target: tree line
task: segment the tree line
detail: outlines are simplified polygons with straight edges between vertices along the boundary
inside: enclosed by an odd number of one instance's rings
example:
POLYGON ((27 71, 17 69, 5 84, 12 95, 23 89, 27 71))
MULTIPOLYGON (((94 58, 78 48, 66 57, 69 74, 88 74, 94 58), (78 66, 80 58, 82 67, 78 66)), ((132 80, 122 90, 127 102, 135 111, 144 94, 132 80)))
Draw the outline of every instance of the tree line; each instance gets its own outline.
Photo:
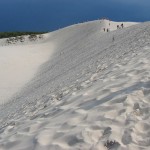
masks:
POLYGON ((25 35, 34 35, 43 34, 47 32, 0 32, 0 39, 5 38, 15 37, 25 35))

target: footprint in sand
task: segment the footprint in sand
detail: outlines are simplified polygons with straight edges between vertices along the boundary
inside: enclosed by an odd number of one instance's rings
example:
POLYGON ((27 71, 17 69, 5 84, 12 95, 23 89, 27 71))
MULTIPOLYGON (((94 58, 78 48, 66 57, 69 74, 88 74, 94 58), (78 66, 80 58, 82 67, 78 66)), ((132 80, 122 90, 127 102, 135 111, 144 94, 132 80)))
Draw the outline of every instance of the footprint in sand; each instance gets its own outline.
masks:
POLYGON ((104 138, 105 136, 109 136, 112 132, 111 130, 113 130, 109 127, 105 128, 105 129, 103 133, 104 138))
POLYGON ((140 109, 140 107, 139 103, 134 103, 133 109, 135 110, 140 109))
POLYGON ((122 143, 125 145, 127 145, 131 143, 132 142, 131 131, 127 130, 125 130, 123 135, 122 138, 122 143))

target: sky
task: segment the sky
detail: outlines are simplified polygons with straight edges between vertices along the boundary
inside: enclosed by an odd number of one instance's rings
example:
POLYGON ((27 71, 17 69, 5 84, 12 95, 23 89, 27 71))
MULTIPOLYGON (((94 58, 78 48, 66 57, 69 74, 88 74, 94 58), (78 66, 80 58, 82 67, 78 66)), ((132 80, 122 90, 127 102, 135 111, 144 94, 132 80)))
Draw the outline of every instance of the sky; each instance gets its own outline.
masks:
POLYGON ((150 20, 150 0, 0 0, 0 32, 21 31, 44 31, 44 32, 56 30, 70 25, 87 21, 96 20, 104 17, 114 21, 132 21, 141 22, 150 20))

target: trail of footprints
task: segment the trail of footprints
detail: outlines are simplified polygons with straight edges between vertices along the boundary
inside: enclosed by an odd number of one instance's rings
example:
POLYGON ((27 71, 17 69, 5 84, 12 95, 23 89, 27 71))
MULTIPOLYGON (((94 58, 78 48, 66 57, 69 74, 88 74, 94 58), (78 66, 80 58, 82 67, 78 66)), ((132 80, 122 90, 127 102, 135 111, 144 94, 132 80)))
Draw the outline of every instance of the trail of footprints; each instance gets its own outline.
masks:
POLYGON ((64 88, 61 92, 56 95, 43 96, 44 101, 39 101, 31 103, 28 108, 24 108, 25 118, 14 120, 13 119, 8 122, 5 127, 0 129, 0 149, 35 149, 41 148, 45 150, 49 148, 54 149, 85 149, 98 150, 100 146, 106 149, 113 150, 119 149, 123 150, 144 149, 150 148, 150 80, 149 82, 150 76, 149 58, 146 58, 145 54, 142 59, 137 58, 113 67, 111 71, 106 75, 100 75, 97 73, 93 75, 90 80, 83 82, 77 89, 74 85, 69 88, 64 88), (61 116, 65 116, 65 118, 61 116))

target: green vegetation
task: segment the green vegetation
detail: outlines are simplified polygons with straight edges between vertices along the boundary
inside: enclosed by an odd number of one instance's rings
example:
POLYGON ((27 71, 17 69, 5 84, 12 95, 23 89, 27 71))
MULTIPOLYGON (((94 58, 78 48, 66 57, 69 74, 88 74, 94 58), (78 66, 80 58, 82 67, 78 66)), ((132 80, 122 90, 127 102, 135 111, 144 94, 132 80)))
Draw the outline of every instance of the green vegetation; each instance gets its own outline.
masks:
POLYGON ((5 38, 15 37, 25 35, 29 35, 34 36, 32 35, 43 34, 47 32, 0 32, 0 39, 5 38))

